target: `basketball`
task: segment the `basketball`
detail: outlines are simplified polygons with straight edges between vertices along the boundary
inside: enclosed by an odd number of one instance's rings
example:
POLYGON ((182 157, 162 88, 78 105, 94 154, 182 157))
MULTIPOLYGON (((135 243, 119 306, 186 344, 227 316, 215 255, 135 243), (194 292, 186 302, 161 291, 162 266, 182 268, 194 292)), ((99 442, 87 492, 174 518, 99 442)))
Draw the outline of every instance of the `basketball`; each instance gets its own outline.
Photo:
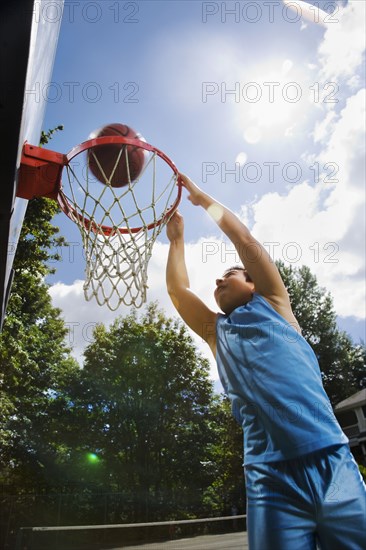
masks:
MULTIPOLYGON (((121 187, 129 184, 129 174, 131 182, 136 180, 140 174, 143 168, 145 159, 145 152, 142 148, 130 145, 118 144, 107 144, 105 145, 97 145, 88 151, 88 160, 89 168, 93 175, 103 184, 109 184, 113 187, 121 187), (128 162, 126 162, 126 149, 127 151, 128 162)), ((90 135, 90 139, 108 136, 121 136, 145 141, 141 134, 137 132, 132 128, 124 124, 116 123, 111 123, 97 130, 90 135)))

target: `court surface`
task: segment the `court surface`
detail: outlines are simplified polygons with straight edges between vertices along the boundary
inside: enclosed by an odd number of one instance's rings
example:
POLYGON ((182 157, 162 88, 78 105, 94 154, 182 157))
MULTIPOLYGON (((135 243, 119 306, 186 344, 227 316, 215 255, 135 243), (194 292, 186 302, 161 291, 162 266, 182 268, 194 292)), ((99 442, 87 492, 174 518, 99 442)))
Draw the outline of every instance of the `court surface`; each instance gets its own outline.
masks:
POLYGON ((215 535, 207 535, 177 540, 169 541, 161 543, 149 543, 137 546, 121 547, 110 549, 111 550, 185 550, 248 550, 247 532, 239 532, 237 533, 215 535))

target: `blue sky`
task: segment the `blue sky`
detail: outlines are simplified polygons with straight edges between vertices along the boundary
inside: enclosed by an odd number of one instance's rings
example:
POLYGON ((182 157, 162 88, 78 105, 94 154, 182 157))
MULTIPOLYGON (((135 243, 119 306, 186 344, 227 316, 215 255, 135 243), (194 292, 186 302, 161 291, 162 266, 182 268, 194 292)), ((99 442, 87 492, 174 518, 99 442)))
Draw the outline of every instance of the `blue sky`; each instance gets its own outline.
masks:
MULTIPOLYGON (((86 139, 93 130, 109 122, 126 123, 142 133, 146 140, 169 155, 181 171, 185 172, 207 191, 236 212, 274 257, 296 266, 307 264, 316 275, 320 284, 332 292, 341 327, 349 331, 356 341, 364 337, 365 326, 364 219, 364 112, 365 108, 364 41, 365 2, 312 2, 326 21, 321 25, 305 18, 304 3, 290 2, 295 10, 278 0, 270 2, 124 1, 70 2, 66 1, 51 85, 44 90, 47 102, 44 129, 63 124, 64 128, 48 146, 63 153, 86 139)), ((116 314, 83 299, 82 284, 84 267, 79 232, 65 216, 61 215, 55 220, 71 246, 63 255, 56 274, 49 279, 54 303, 62 309, 71 329, 70 340, 78 357, 96 322, 111 322, 116 314)), ((185 218, 188 266, 193 290, 216 309, 212 298, 215 276, 235 259, 230 246, 204 211, 193 207, 184 196, 179 210, 185 218)), ((148 300, 157 300, 169 314, 175 314, 166 295, 163 277, 168 246, 164 231, 155 246, 149 269, 148 300)), ((201 351, 209 357, 209 351, 198 341, 201 351)))

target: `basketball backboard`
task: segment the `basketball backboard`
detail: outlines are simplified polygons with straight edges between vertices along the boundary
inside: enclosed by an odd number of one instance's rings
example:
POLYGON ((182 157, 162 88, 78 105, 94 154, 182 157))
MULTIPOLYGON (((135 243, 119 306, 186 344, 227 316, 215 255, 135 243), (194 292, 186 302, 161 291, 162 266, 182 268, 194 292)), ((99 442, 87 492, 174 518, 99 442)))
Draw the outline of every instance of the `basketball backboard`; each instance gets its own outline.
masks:
POLYGON ((1 100, 0 119, 5 139, 1 151, 2 185, 2 199, 0 203, 0 328, 3 323, 11 287, 13 262, 28 200, 16 198, 17 178, 24 141, 34 144, 39 144, 46 105, 46 87, 51 80, 53 65, 61 23, 63 8, 63 0, 22 0, 21 4, 8 1, 1 5, 0 30, 1 42, 0 51, 2 82, 0 93, 1 100))

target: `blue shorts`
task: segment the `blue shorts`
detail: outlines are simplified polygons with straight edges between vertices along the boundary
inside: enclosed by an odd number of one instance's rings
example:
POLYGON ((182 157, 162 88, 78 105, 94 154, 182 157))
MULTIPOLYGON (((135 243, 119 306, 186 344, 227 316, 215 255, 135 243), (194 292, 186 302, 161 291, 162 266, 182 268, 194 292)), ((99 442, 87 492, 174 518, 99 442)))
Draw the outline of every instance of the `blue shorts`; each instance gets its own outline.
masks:
POLYGON ((317 547, 322 550, 366 550, 366 487, 347 444, 336 447, 329 448, 291 460, 245 466, 247 501, 247 522, 249 550, 315 550, 317 547))

